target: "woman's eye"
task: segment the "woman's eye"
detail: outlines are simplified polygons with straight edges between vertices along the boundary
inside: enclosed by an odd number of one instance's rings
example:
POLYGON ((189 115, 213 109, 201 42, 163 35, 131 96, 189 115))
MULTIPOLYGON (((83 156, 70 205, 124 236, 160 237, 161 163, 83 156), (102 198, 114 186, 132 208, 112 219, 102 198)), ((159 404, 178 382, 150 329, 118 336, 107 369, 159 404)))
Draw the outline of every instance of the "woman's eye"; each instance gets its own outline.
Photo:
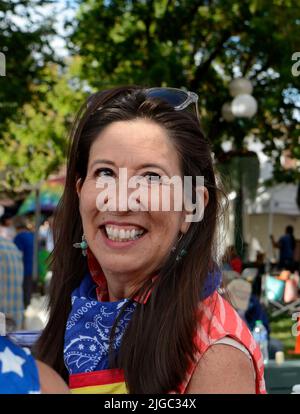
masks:
POLYGON ((99 168, 94 172, 96 173, 94 173, 96 177, 105 177, 107 176, 112 177, 114 174, 113 170, 112 170, 108 168, 99 168))
POLYGON ((151 183, 160 183, 161 181, 161 177, 158 173, 150 172, 149 172, 144 175, 144 176, 150 184, 151 183))

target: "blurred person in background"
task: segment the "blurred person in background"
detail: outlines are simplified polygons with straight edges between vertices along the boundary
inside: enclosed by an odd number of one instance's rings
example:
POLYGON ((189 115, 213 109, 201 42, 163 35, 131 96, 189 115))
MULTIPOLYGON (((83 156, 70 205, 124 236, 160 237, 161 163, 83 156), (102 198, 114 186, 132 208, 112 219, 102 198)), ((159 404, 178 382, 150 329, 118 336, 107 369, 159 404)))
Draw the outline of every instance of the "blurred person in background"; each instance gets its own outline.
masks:
POLYGON ((34 246, 34 234, 28 227, 26 221, 23 217, 16 217, 14 221, 17 233, 16 237, 14 238, 14 242, 18 249, 22 252, 23 256, 24 276, 23 282, 24 304, 25 310, 30 303, 32 291, 33 264, 34 246))
POLYGON ((52 252, 54 247, 53 236, 53 216, 49 216, 51 217, 48 217, 48 229, 46 235, 46 250, 50 253, 52 252))
POLYGON ((4 313, 11 321, 11 324, 14 329, 21 329, 22 327, 24 307, 23 300, 23 264, 22 255, 14 243, 0 236, 0 312, 4 313))
POLYGON ((45 239, 41 239, 39 243, 38 260, 38 267, 39 281, 39 285, 41 288, 43 295, 45 292, 45 280, 48 270, 48 259, 50 254, 46 247, 46 241, 45 239))
POLYGON ((14 238, 16 234, 16 232, 15 228, 13 224, 13 215, 9 213, 4 213, 0 218, 0 236, 8 240, 13 241, 14 238))
POLYGON ((230 245, 231 246, 228 246, 223 257, 223 269, 226 270, 231 270, 235 271, 241 275, 243 264, 241 259, 238 255, 234 246, 230 245))
POLYGON ((257 269, 257 274, 253 282, 252 287, 252 293, 260 299, 262 287, 262 276, 265 272, 265 253, 264 253, 260 251, 256 251, 256 260, 254 264, 257 269))
POLYGON ((279 260, 278 267, 281 271, 283 269, 287 270, 294 271, 294 252, 296 244, 294 234, 294 229, 292 225, 287 225, 284 236, 281 236, 277 242, 274 239, 273 235, 270 235, 271 243, 272 241, 273 248, 279 248, 279 260))
POLYGON ((271 329, 268 316, 265 307, 260 302, 256 295, 251 292, 251 283, 243 279, 237 277, 228 284, 224 293, 224 297, 228 296, 230 301, 241 317, 247 324, 252 333, 254 329, 257 321, 261 320, 267 331, 268 337, 268 350, 270 359, 274 359, 276 351, 283 351, 284 347, 282 342, 275 338, 271 337, 271 329))
POLYGON ((43 247, 50 253, 52 252, 53 248, 53 232, 52 228, 53 224, 53 216, 49 216, 49 217, 45 219, 44 223, 40 226, 39 231, 39 238, 43 243, 43 247))

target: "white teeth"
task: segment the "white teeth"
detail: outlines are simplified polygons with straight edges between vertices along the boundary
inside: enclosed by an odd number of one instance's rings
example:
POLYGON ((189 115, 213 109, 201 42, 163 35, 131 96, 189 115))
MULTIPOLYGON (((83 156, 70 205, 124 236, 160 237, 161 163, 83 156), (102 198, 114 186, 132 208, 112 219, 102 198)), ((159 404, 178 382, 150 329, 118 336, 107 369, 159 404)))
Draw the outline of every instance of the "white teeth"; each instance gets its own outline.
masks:
POLYGON ((134 240, 140 237, 144 232, 144 230, 133 229, 131 230, 124 229, 111 226, 105 226, 106 232, 109 239, 116 241, 125 241, 134 240))

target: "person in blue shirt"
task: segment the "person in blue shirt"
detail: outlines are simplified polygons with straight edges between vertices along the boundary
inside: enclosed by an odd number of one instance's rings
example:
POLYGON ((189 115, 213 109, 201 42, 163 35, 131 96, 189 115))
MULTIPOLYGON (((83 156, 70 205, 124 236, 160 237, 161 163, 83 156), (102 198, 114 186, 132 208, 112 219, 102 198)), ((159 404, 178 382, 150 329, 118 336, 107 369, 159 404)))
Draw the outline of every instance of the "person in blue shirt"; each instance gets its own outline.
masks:
POLYGON ((23 218, 19 217, 14 220, 17 234, 13 241, 23 255, 24 276, 23 283, 24 305, 25 310, 29 304, 31 299, 32 286, 33 264, 34 240, 34 233, 29 230, 23 218))
POLYGON ((24 273, 23 268, 22 255, 21 253, 13 242, 0 236, 0 311, 6 314, 7 318, 9 318, 13 327, 18 330, 22 328, 24 307, 23 300, 23 275, 24 273))
POLYGON ((34 359, 28 349, 19 347, 6 337, 0 335, 0 394, 38 394, 42 393, 57 394, 69 393, 68 387, 56 372, 48 366, 41 362, 34 359))
POLYGON ((294 259, 295 239, 293 234, 295 229, 289 224, 286 228, 285 235, 281 236, 277 243, 272 234, 270 237, 274 248, 278 248, 280 253, 279 257, 279 261, 278 265, 279 269, 283 269, 293 271, 294 269, 294 259))

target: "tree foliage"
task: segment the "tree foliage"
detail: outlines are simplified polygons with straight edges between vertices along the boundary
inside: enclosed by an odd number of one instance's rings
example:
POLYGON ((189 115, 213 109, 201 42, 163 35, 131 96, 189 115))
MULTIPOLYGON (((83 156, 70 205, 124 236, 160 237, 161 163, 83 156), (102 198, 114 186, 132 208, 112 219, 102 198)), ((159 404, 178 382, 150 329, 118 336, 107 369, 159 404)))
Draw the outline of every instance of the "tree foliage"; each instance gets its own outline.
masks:
POLYGON ((25 190, 29 183, 33 185, 46 178, 63 164, 65 160, 68 142, 67 138, 71 123, 83 99, 83 93, 81 89, 75 88, 72 82, 72 68, 76 66, 74 62, 70 67, 68 73, 61 73, 60 65, 47 65, 42 73, 43 84, 37 86, 36 94, 44 99, 37 99, 23 105, 16 115, 17 121, 11 120, 7 122, 7 128, 3 135, 2 146, 3 155, 0 160, 0 170, 5 171, 5 177, 2 181, 2 191, 15 193, 25 190))
POLYGON ((0 47, 6 58, 6 76, 0 78, 0 195, 8 195, 14 198, 32 185, 36 184, 58 168, 65 161, 68 129, 80 102, 83 98, 82 86, 76 81, 75 71, 78 59, 66 62, 56 56, 52 41, 57 34, 54 24, 57 18, 56 14, 47 13, 47 6, 51 7, 52 12, 56 10, 57 0, 52 0, 0 0, 0 47))
POLYGON ((0 0, 0 52, 4 54, 6 59, 6 76, 0 78, 0 141, 5 128, 5 124, 7 120, 15 119, 17 109, 26 103, 31 102, 35 90, 33 85, 38 84, 41 80, 43 68, 49 61, 53 61, 54 53, 49 42, 55 32, 53 28, 53 18, 38 17, 38 9, 50 3, 52 0, 0 0))

